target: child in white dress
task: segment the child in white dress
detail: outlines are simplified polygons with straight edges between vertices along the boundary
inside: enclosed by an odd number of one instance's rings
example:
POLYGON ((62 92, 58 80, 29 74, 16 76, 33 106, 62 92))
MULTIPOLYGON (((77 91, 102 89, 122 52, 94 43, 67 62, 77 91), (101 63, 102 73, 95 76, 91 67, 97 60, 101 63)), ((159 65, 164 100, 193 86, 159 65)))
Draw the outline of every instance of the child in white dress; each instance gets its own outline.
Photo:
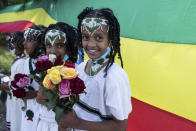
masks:
MULTIPOLYGON (((11 72, 9 85, 10 85, 10 82, 15 79, 14 78, 15 74, 19 73, 23 73, 24 65, 25 60, 26 58, 24 54, 24 50, 23 41, 24 41, 23 36, 23 32, 17 31, 10 33, 7 38, 8 42, 8 48, 10 52, 14 55, 16 55, 16 57, 13 62, 11 68, 11 72)), ((22 100, 17 98, 13 96, 11 92, 10 93, 11 96, 7 96, 6 115, 7 126, 8 130, 13 131, 20 131, 21 119, 21 115, 22 113, 21 108, 23 105, 23 104, 22 100)), ((10 90, 9 86, 5 89, 7 90, 10 90)))
MULTIPOLYGON (((24 37, 25 41, 24 42, 24 46, 25 50, 29 56, 29 57, 25 62, 24 73, 28 75, 30 74, 34 75, 36 72, 35 67, 36 59, 40 56, 45 54, 44 44, 41 42, 42 35, 45 29, 45 27, 41 26, 33 26, 24 31, 24 37)), ((31 86, 33 87, 34 91, 29 91, 26 95, 25 99, 27 100, 27 107, 22 113, 21 131, 36 131, 38 122, 39 120, 39 114, 40 104, 38 104, 35 98, 36 98, 39 87, 38 83, 37 83, 33 80, 31 80, 31 86)))
POLYGON ((95 131, 125 131, 127 122, 128 116, 131 112, 132 108, 131 101, 131 94, 128 76, 123 69, 123 63, 120 51, 120 27, 118 21, 111 10, 107 8, 102 9, 98 9, 86 8, 78 17, 79 19, 78 28, 84 50, 90 59, 80 64, 77 68, 79 73, 79 77, 83 80, 86 86, 86 94, 80 94, 80 101, 74 105, 73 111, 67 114, 64 114, 59 123, 59 131, 62 131, 67 128, 73 128, 74 131, 84 130, 95 131), (117 53, 121 63, 121 67, 113 61, 117 53))
MULTIPOLYGON (((57 57, 62 57, 60 58, 64 61, 66 61, 68 60, 73 62, 74 63, 76 62, 78 53, 77 43, 78 41, 77 35, 74 29, 74 28, 69 25, 62 22, 58 22, 57 24, 52 24, 46 29, 45 34, 45 38, 46 54, 49 55, 53 54, 54 55, 57 57)), ((38 125, 37 131, 58 131, 58 125, 55 119, 55 114, 52 110, 48 111, 48 109, 43 105, 42 105, 40 109, 40 119, 38 125)), ((40 104, 44 104, 47 100, 43 95, 42 92, 41 88, 40 91, 38 93, 37 100, 40 104)))

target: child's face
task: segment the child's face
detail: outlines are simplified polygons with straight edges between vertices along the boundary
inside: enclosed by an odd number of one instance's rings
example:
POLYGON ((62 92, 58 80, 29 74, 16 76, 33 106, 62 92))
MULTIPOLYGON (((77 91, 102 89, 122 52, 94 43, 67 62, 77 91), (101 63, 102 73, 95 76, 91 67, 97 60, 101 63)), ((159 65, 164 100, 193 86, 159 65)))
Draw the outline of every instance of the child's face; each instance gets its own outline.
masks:
POLYGON ((86 29, 86 28, 83 29, 82 34, 82 43, 83 47, 85 50, 89 58, 94 59, 98 58, 99 57, 104 54, 106 50, 109 45, 109 35, 107 31, 107 26, 103 25, 102 26, 103 30, 100 29, 96 30, 96 31, 93 35, 89 34, 87 30, 86 29))
POLYGON ((27 38, 24 42, 24 48, 27 54, 29 55, 33 53, 36 47, 37 43, 34 42, 27 38))
POLYGON ((47 38, 46 41, 46 53, 47 55, 51 54, 55 54, 57 57, 60 56, 62 60, 66 54, 66 44, 61 41, 64 41, 64 38, 61 38, 61 40, 59 40, 58 36, 55 41, 53 42, 55 43, 50 43, 50 42, 47 38))

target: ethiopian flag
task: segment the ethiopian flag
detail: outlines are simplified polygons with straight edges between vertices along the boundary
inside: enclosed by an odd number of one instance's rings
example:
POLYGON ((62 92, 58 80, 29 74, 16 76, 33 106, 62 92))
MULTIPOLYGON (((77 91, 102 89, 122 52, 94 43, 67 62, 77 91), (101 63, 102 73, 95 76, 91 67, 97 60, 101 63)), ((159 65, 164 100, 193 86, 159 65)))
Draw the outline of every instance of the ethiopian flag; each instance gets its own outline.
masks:
POLYGON ((77 23, 77 16, 85 7, 104 8, 110 8, 113 10, 119 21, 121 26, 121 46, 124 65, 124 68, 128 74, 131 87, 133 110, 129 117, 127 125, 127 131, 196 131, 196 7, 196 0, 98 0, 41 0, 37 2, 30 2, 26 5, 25 9, 21 10, 22 5, 11 6, 4 9, 0 10, 0 32, 11 32, 17 30, 21 30, 22 31, 34 24, 39 25, 39 24, 47 26, 58 21, 63 21, 76 27, 77 23))

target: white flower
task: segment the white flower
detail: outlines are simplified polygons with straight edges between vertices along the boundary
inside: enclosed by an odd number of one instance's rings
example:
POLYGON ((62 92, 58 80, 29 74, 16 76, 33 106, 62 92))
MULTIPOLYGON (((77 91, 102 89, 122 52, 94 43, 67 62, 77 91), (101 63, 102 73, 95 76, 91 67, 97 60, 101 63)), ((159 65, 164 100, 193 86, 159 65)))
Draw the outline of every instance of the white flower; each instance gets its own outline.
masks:
POLYGON ((55 54, 49 54, 49 59, 53 64, 55 62, 56 58, 57 58, 55 54))

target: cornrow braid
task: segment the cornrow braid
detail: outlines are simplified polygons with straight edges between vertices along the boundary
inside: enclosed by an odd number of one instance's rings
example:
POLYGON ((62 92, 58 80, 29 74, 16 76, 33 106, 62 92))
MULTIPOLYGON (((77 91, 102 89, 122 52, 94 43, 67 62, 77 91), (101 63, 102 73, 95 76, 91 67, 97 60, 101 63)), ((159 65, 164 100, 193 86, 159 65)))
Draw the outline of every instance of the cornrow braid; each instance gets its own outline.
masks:
POLYGON ((55 24, 48 25, 50 26, 46 29, 42 38, 42 41, 45 41, 45 36, 48 31, 54 29, 59 30, 65 33, 66 35, 67 40, 66 45, 66 50, 68 57, 69 55, 69 60, 73 62, 74 64, 77 60, 78 51, 79 43, 79 42, 76 30, 75 28, 65 23, 62 22, 58 22, 55 24))
POLYGON ((10 39, 9 37, 8 41, 11 43, 16 43, 17 47, 21 50, 25 50, 24 49, 23 41, 24 42, 23 32, 19 31, 16 31, 9 34, 10 39))
POLYGON ((96 9, 94 10, 91 8, 86 7, 79 15, 78 18, 79 19, 78 26, 78 32, 80 37, 80 42, 82 42, 81 27, 82 20, 85 18, 92 18, 94 17, 103 18, 107 20, 108 20, 109 24, 109 39, 111 43, 111 50, 109 58, 109 61, 107 65, 106 64, 105 73, 106 73, 105 76, 107 75, 107 72, 110 67, 111 67, 114 62, 114 60, 117 53, 118 55, 118 60, 119 58, 121 62, 121 66, 123 69, 123 62, 120 49, 120 27, 119 23, 117 19, 114 15, 112 10, 108 8, 96 9))
MULTIPOLYGON (((75 29, 75 31, 77 38, 77 43, 76 44, 78 48, 78 55, 82 55, 81 56, 81 61, 84 61, 84 52, 80 39, 79 35, 80 37, 78 30, 79 29, 75 29)), ((78 57, 79 57, 80 56, 78 56, 78 57)))

